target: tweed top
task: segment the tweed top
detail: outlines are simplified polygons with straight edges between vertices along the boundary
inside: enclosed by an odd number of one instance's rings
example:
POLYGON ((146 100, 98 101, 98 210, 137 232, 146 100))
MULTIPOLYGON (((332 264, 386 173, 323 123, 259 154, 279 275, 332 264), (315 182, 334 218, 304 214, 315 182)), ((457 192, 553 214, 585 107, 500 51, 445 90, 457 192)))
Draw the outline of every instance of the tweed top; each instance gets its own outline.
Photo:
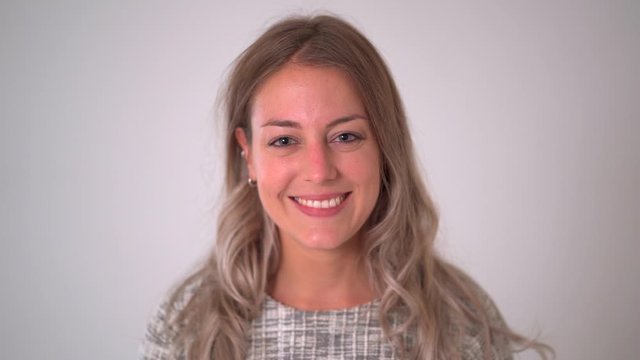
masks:
MULTIPOLYGON (((400 359, 395 349, 385 337, 378 317, 379 309, 379 301, 375 300, 369 303, 341 310, 315 311, 304 311, 287 306, 267 296, 260 316, 252 322, 252 330, 248 337, 248 359, 256 360, 275 359, 350 359, 367 360, 380 359, 400 359)), ((170 342, 164 307, 160 307, 149 323, 146 335, 140 350, 141 359, 152 360, 186 359, 183 351, 177 355, 170 353, 175 346, 170 342)), ((483 360, 482 346, 483 338, 479 333, 471 332, 464 336, 460 345, 461 360, 483 360)), ((482 296, 492 325, 501 326, 503 322, 498 310, 488 296, 482 296)), ((492 359, 512 359, 508 346, 491 343, 492 359)), ((407 332, 403 338, 404 344, 410 347, 415 339, 415 332, 407 332)), ((399 320, 396 316, 391 316, 392 326, 399 320)), ((480 288, 480 295, 486 295, 480 288)))
POLYGON ((261 316, 254 320, 248 356, 249 359, 369 359, 397 359, 394 348, 385 338, 378 318, 379 302, 375 301, 362 305, 340 310, 316 311, 304 311, 289 307, 268 297, 264 303, 261 316))

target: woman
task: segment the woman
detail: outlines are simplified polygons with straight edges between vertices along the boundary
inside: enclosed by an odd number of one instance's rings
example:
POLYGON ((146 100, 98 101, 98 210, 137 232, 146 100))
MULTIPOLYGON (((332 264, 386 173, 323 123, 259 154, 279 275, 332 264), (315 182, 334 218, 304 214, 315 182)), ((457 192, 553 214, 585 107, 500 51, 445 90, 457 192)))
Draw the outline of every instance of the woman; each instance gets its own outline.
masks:
POLYGON ((342 358, 375 359, 509 359, 514 348, 534 347, 544 358, 549 348, 510 332, 489 297, 463 273, 440 258, 432 249, 439 219, 418 172, 404 111, 396 87, 385 64, 370 42, 346 22, 331 16, 287 18, 272 27, 239 56, 226 90, 226 130, 227 142, 226 201, 219 221, 215 248, 207 262, 178 287, 150 324, 142 355, 148 359, 342 358))

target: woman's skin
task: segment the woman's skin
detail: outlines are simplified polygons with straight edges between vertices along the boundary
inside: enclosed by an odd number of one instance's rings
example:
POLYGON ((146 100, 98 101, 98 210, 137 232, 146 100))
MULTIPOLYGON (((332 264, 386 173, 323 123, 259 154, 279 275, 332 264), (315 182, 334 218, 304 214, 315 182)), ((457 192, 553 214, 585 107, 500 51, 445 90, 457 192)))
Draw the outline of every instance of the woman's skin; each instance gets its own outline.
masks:
POLYGON ((340 70, 328 67, 315 67, 289 63, 265 81, 255 95, 251 117, 252 140, 250 144, 242 128, 236 129, 236 137, 244 152, 250 178, 257 180, 257 189, 264 209, 277 226, 282 246, 280 266, 268 290, 273 298, 286 304, 303 310, 317 310, 345 308, 371 301, 375 296, 362 261, 362 248, 359 233, 375 206, 380 189, 380 165, 379 150, 361 100, 351 79, 340 70))

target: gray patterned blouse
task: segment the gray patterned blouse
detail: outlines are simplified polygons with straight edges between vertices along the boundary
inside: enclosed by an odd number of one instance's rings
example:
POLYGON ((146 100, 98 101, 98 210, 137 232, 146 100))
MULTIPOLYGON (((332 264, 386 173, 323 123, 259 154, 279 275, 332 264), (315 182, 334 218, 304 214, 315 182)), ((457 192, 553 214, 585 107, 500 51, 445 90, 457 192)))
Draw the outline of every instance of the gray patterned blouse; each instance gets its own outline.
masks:
MULTIPOLYGON (((303 311, 282 304, 267 296, 261 315, 252 322, 252 331, 249 337, 248 359, 256 360, 275 359, 356 359, 360 360, 387 359, 399 359, 393 347, 385 337, 378 318, 379 300, 347 309, 324 311, 303 311)), ((141 347, 141 359, 154 360, 184 359, 184 354, 175 358, 170 352, 171 345, 166 334, 165 312, 162 306, 149 323, 147 333, 141 347)), ((482 340, 480 336, 465 336, 461 349, 461 360, 482 360, 482 340)), ((489 298, 486 297, 488 312, 494 324, 500 324, 502 320, 499 313, 489 298)), ((512 359, 508 349, 492 346, 493 359, 512 359)), ((412 344, 414 334, 405 334, 404 342, 408 347, 412 344)))
POLYGON ((248 359, 363 359, 396 359, 393 346, 385 339, 378 317, 379 302, 375 301, 370 303, 342 310, 318 311, 302 311, 282 304, 268 297, 263 306, 263 313, 253 322, 253 333, 250 340, 248 359))

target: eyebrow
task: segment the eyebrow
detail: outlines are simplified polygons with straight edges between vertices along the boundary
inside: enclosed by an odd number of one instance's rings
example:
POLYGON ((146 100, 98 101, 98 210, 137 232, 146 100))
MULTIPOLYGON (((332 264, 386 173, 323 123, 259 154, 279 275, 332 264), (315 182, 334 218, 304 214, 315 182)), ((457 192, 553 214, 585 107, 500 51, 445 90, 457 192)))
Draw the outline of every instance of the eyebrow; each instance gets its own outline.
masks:
MULTIPOLYGON (((271 119, 264 124, 260 127, 276 126, 277 127, 288 127, 292 128, 301 129, 301 125, 297 122, 292 120, 280 119, 271 119)), ((326 128, 331 128, 340 124, 348 122, 354 120, 359 119, 368 120, 368 118, 362 115, 354 114, 338 118, 334 120, 327 124, 326 128)))

